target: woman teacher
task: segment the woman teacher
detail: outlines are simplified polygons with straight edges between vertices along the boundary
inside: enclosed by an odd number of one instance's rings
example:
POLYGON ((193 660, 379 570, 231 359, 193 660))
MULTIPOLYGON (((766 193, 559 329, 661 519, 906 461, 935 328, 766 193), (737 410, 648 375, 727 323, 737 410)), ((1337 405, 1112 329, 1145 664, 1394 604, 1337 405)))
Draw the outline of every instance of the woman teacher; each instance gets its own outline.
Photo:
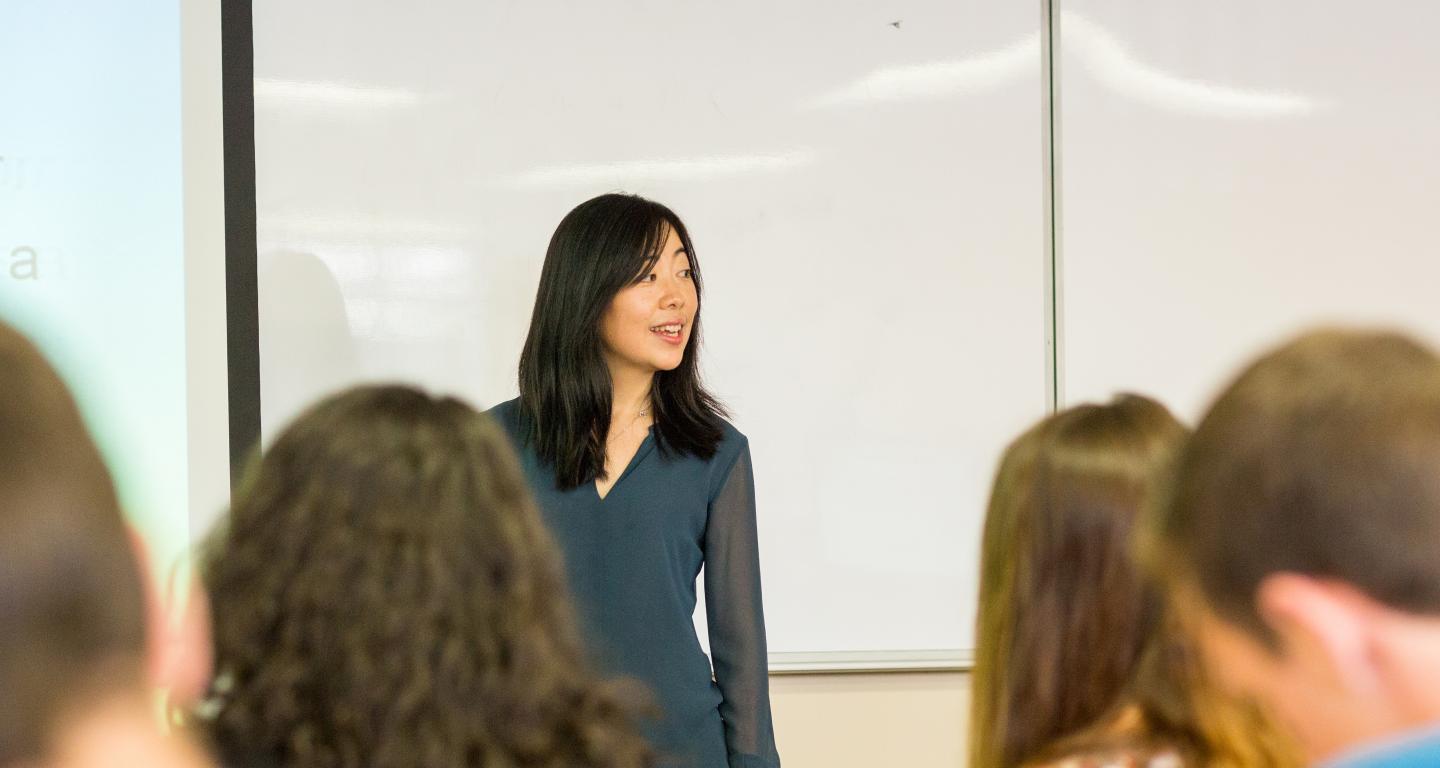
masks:
POLYGON ((564 551, 570 583, 595 659, 605 670, 647 682, 660 712, 646 732, 666 763, 689 768, 770 768, 779 765, 771 723, 752 470, 747 438, 724 420, 722 407, 700 382, 698 361, 701 279, 692 244, 682 221, 663 205, 635 196, 607 194, 582 203, 563 219, 549 243, 519 371, 519 398, 497 406, 492 413, 509 432, 546 519, 564 551), (713 673, 695 632, 696 578, 703 567, 713 673))

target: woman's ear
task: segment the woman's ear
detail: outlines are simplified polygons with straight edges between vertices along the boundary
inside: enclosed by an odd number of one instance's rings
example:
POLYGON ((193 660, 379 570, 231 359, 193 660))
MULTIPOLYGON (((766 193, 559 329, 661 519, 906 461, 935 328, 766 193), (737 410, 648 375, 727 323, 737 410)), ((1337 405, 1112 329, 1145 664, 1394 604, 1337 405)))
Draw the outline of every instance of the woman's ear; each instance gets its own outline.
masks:
POLYGON ((183 575, 176 570, 168 581, 167 604, 169 608, 166 641, 162 654, 161 674, 173 703, 184 706, 197 702, 208 688, 213 672, 213 651, 210 608, 208 597, 192 568, 186 568, 183 575))
POLYGON ((165 582, 165 595, 161 595, 146 542, 135 529, 129 528, 129 539, 141 572, 141 580, 145 595, 146 625, 146 653, 145 668, 148 684, 155 689, 164 691, 169 702, 178 706, 186 706, 198 700, 208 686, 212 670, 212 652, 208 601, 191 569, 173 568, 165 582))

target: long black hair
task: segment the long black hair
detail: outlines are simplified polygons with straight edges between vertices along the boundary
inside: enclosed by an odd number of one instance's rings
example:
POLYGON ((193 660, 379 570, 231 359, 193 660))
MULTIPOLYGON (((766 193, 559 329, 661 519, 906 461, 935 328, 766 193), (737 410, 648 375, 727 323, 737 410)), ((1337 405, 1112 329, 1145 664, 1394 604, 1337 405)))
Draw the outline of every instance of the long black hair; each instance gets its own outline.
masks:
POLYGON ((697 359, 700 336, 701 273, 688 232, 678 216, 664 205, 633 195, 605 194, 582 203, 564 217, 549 242, 527 339, 519 363, 520 418, 522 439, 555 471, 559 488, 570 489, 603 476, 612 405, 612 381, 603 350, 601 318, 617 293, 646 275, 657 262, 669 230, 676 232, 688 255, 697 301, 689 342, 676 369, 656 372, 651 393, 658 446, 663 454, 687 454, 709 459, 723 436, 723 405, 702 385, 697 359))

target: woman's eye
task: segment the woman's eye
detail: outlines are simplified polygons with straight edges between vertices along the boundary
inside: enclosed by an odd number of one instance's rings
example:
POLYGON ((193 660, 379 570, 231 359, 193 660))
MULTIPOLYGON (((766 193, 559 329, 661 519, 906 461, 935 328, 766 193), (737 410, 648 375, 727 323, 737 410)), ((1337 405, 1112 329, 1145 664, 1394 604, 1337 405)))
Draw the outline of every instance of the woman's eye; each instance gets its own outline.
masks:
POLYGON ((643 283, 654 282, 658 279, 657 274, 652 272, 645 276, 639 280, 643 283))
POLYGON ((680 276, 684 279, 690 279, 692 276, 692 269, 685 269, 680 271, 680 276))

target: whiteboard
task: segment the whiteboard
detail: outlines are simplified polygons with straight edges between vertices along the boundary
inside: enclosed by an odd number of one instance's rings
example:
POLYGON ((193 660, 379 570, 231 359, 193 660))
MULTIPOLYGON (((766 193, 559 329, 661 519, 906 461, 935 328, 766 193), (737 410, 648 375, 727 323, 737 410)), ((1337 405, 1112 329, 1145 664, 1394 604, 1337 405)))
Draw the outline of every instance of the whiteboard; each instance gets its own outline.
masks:
POLYGON ((1191 419, 1247 359, 1305 326, 1326 321, 1397 325, 1435 341, 1440 335, 1435 285, 1440 284, 1440 258, 1433 229, 1435 190, 1440 181, 1440 103, 1434 81, 1440 62, 1432 31, 1440 26, 1440 5, 1415 1, 1357 5, 1336 0, 1275 2, 1150 0, 1065 0, 1059 22, 1060 56, 1063 332, 1062 390, 1069 403, 1103 397, 1122 387, 1158 395, 1191 419))
POLYGON ((1040 10, 1037 5, 944 0, 909 2, 562 3, 366 2, 255 3, 256 161, 263 432, 268 435, 315 396, 352 381, 401 378, 490 405, 514 396, 516 366, 548 237, 569 208, 599 193, 621 189, 663 201, 688 222, 706 278, 704 371, 752 443, 756 470, 767 624, 773 666, 943 665, 973 646, 978 541, 991 472, 1003 444, 1046 409, 1047 374, 1040 10))

